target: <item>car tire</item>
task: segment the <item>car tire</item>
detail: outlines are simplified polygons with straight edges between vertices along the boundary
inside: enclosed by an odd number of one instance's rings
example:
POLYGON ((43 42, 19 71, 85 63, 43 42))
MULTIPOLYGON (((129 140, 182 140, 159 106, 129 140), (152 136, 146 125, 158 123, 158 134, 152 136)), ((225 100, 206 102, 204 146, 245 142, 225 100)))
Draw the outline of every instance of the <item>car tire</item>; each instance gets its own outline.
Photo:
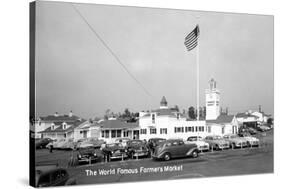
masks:
POLYGON ((198 152, 199 151, 195 150, 192 152, 192 158, 197 158, 198 156, 198 152))
POLYGON ((233 149, 235 149, 235 144, 233 143, 229 146, 233 149))
POLYGON ((171 158, 171 154, 169 153, 165 153, 164 156, 163 156, 165 161, 169 161, 171 158))

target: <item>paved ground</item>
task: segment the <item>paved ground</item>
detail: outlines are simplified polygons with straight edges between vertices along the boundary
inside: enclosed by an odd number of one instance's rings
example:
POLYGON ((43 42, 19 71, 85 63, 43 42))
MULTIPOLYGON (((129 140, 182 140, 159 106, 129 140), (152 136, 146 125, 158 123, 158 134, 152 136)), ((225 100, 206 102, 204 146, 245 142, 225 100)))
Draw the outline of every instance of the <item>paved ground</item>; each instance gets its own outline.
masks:
MULTIPOLYGON (((166 179, 204 177, 221 176, 247 174, 272 173, 273 171, 273 132, 271 131, 265 134, 256 135, 261 139, 262 145, 258 148, 249 148, 210 152, 200 154, 199 158, 195 159, 187 158, 175 159, 167 162, 159 161, 155 161, 148 158, 139 160, 116 161, 107 163, 100 162, 92 165, 85 165, 72 168, 67 168, 71 176, 75 177, 78 184, 103 183, 153 180, 166 179), (93 174, 96 170, 96 176, 86 176, 86 170, 91 170, 93 174), (103 176, 98 173, 103 170, 108 171, 108 174, 103 176)), ((47 162, 52 163, 56 162, 66 167, 69 159, 73 152, 57 151, 51 154, 46 150, 38 150, 36 155, 38 163, 43 162, 47 162)))

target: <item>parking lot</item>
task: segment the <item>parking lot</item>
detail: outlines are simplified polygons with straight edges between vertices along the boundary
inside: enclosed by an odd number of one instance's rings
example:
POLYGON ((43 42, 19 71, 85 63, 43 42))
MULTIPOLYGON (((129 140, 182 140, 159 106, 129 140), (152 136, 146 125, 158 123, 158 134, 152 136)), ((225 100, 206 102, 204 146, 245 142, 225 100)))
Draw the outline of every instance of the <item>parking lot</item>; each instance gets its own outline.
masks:
POLYGON ((122 161, 98 162, 91 165, 87 164, 74 167, 68 165, 71 156, 76 157, 77 153, 76 151, 66 151, 54 150, 52 154, 46 149, 41 149, 36 151, 36 163, 58 163, 61 167, 66 167, 71 176, 75 178, 78 184, 105 183, 116 182, 141 181, 149 180, 168 179, 183 178, 206 177, 248 174, 269 173, 273 173, 273 130, 265 133, 259 133, 256 137, 260 139, 260 146, 258 147, 237 149, 231 149, 219 151, 212 151, 201 153, 197 159, 187 158, 173 159, 169 161, 155 161, 149 158, 137 159, 130 159, 122 161), (86 170, 97 171, 105 170, 112 172, 105 175, 98 174, 93 176, 87 176, 86 170), (168 167, 168 171, 156 171, 168 167))

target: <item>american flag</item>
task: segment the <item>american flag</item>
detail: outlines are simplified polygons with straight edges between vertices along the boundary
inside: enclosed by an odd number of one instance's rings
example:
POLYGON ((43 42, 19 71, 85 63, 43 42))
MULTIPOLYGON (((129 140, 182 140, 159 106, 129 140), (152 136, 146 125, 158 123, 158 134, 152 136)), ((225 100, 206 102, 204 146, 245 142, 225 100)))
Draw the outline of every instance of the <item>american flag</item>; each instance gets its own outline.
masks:
POLYGON ((196 26, 193 30, 193 31, 188 34, 185 38, 185 42, 184 43, 188 51, 191 51, 192 50, 197 46, 198 42, 199 32, 200 34, 199 30, 199 26, 197 24, 196 26))

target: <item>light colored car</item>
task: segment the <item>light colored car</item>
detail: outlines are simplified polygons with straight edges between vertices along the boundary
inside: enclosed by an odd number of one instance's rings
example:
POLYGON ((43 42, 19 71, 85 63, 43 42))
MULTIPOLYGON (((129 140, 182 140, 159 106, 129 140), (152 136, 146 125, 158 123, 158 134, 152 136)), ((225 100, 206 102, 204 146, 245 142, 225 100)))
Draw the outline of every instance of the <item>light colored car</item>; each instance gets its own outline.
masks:
POLYGON ((45 147, 50 148, 51 146, 52 145, 54 149, 75 149, 77 144, 77 143, 72 140, 74 139, 67 139, 64 138, 60 139, 56 141, 50 143, 45 147))
POLYGON ((228 141, 224 140, 221 136, 217 135, 209 135, 211 136, 206 136, 204 140, 204 141, 208 143, 210 147, 210 149, 220 150, 221 149, 228 149, 230 146, 228 141))
POLYGON ((188 137, 187 141, 184 143, 187 143, 196 144, 199 151, 208 151, 210 148, 209 144, 202 139, 202 137, 198 136, 190 136, 192 137, 188 137))
POLYGON ((259 146, 260 144, 260 142, 258 138, 254 137, 249 134, 244 134, 243 138, 247 141, 247 145, 250 147, 251 146, 259 146))
POLYGON ((233 148, 237 148, 246 147, 247 145, 247 140, 244 138, 234 134, 227 134, 229 135, 224 135, 223 138, 230 143, 230 147, 233 148))
POLYGON ((93 147, 94 148, 100 148, 101 146, 104 142, 104 140, 101 140, 93 138, 89 138, 82 140, 78 141, 77 146, 76 144, 76 149, 85 148, 93 147))

